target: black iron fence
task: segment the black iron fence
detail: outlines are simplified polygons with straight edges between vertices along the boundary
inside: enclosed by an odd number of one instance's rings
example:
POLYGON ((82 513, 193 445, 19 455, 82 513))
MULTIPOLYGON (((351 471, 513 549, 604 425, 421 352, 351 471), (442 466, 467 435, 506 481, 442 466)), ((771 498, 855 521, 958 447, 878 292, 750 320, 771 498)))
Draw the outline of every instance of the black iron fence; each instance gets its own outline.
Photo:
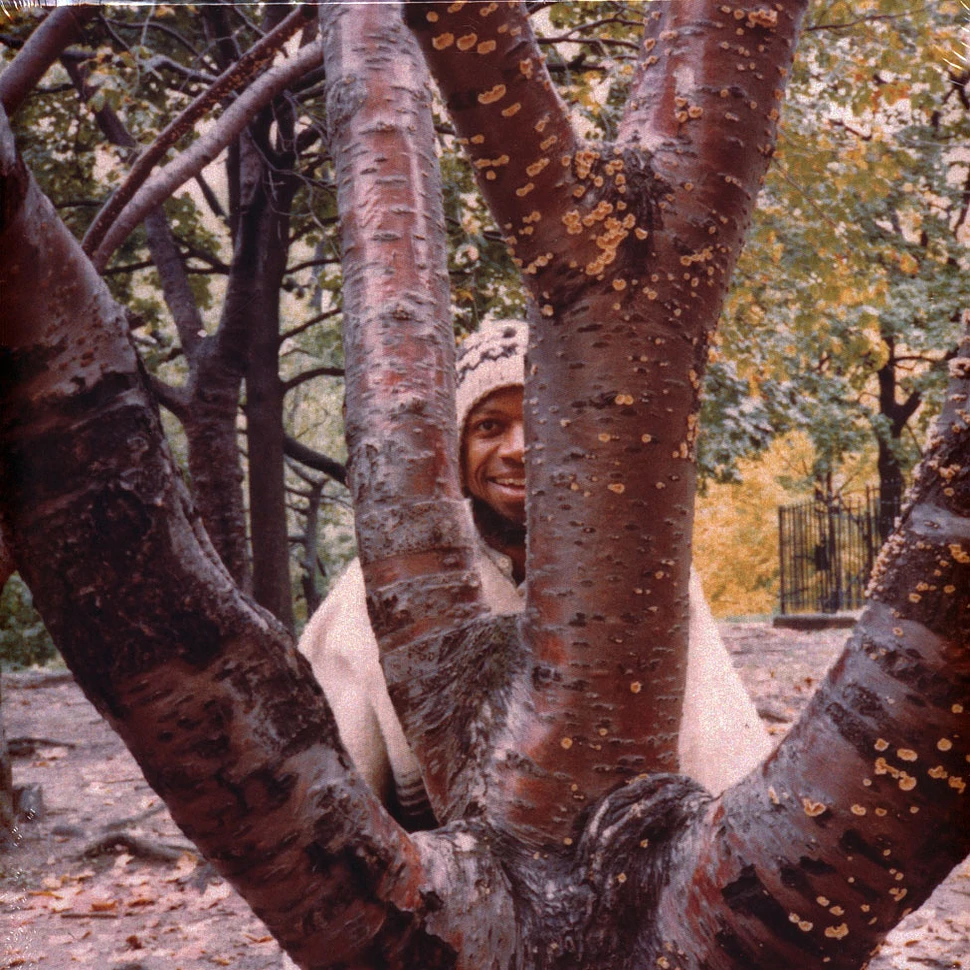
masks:
POLYGON ((885 538, 880 529, 879 522, 891 522, 898 512, 898 507, 883 509, 878 488, 869 487, 863 492, 823 499, 816 499, 779 507, 780 577, 780 612, 784 614, 810 612, 832 613, 861 608, 865 589, 877 554, 885 538))

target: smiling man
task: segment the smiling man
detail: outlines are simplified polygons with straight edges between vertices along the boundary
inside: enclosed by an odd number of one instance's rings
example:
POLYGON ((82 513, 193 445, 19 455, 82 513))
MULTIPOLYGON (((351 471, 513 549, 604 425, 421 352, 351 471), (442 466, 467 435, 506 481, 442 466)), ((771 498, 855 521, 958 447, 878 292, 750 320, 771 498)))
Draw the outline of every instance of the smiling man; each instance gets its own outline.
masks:
MULTIPOLYGON (((503 321, 485 325, 462 343, 458 350, 456 404, 460 437, 462 480, 480 541, 476 563, 486 603, 496 614, 522 611, 525 573, 525 477, 523 420, 523 390, 527 327, 521 322, 503 321)), ((392 706, 379 663, 379 650, 367 617, 363 577, 356 559, 346 570, 305 628, 299 647, 308 658, 332 708, 342 740, 358 770, 401 823, 412 829, 433 826, 418 766, 392 706)), ((769 738, 720 638, 696 575, 691 571, 687 682, 679 743, 680 768, 716 794, 748 773, 771 749, 769 738)))

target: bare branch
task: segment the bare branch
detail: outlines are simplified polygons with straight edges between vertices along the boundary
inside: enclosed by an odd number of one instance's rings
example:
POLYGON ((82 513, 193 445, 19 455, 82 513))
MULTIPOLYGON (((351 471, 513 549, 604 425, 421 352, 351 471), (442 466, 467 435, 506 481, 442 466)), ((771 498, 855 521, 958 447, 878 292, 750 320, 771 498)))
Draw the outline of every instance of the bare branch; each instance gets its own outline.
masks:
MULTIPOLYGON (((250 81, 276 54, 285 41, 303 26, 313 14, 313 8, 304 5, 291 13, 275 28, 244 54, 176 118, 137 159, 128 175, 88 229, 82 244, 87 254, 95 253, 95 263, 102 269, 111 254, 140 220, 136 219, 126 231, 117 229, 114 224, 127 215, 126 226, 131 220, 132 201, 144 195, 139 192, 152 170, 170 148, 224 97, 250 81), (115 241, 113 245, 108 242, 109 231, 115 241)), ((270 100, 289 83, 316 63, 313 56, 303 58, 299 55, 279 68, 269 70, 252 87, 226 111, 216 128, 226 127, 233 134, 220 143, 211 131, 163 171, 168 172, 189 154, 197 152, 200 143, 213 139, 222 148, 241 128, 238 119, 240 105, 251 114, 270 100), (230 117, 237 118, 236 127, 229 121, 230 117), (286 78, 286 83, 279 84, 281 76, 286 78)), ((178 186, 201 171, 204 164, 183 177, 162 197, 145 206, 141 213, 155 206, 178 186)), ((205 163, 216 156, 218 149, 205 163)))
POLYGON ((322 472, 343 485, 347 485, 347 474, 345 466, 323 454, 312 449, 290 436, 285 436, 284 441, 285 454, 289 457, 312 469, 322 472))
POLYGON ((307 382, 315 379, 319 377, 328 377, 341 378, 345 377, 345 368, 321 366, 301 373, 283 382, 284 394, 307 382))

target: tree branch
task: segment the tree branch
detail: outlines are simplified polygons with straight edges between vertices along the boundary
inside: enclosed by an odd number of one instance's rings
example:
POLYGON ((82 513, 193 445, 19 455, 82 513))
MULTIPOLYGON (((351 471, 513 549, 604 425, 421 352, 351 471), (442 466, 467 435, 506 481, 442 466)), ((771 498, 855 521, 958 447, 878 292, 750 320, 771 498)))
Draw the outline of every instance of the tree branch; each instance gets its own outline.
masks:
POLYGON ((341 378, 345 377, 345 369, 338 367, 331 367, 321 366, 298 374, 283 383, 284 394, 303 384, 318 377, 330 377, 341 378))
POLYGON ((94 255, 95 265, 101 268, 146 212, 157 205, 181 184, 196 175, 243 128, 250 117, 304 71, 314 66, 318 58, 305 55, 306 47, 295 58, 276 68, 272 68, 256 81, 227 109, 215 127, 146 185, 149 174, 169 149, 224 97, 252 80, 273 58, 283 43, 306 23, 315 9, 305 4, 291 13, 275 28, 244 54, 174 120, 137 159, 128 175, 90 226, 83 241, 84 252, 94 255), (158 198, 159 186, 169 186, 162 196, 158 198), (185 164, 186 155, 192 155, 194 163, 185 164), (154 199, 147 193, 154 185, 156 189, 154 199))
POLYGON ((205 536, 167 446, 118 307, 13 150, 12 133, 0 114, 0 184, 5 202, 0 239, 0 329, 0 503, 22 574, 62 654, 82 688, 124 740, 176 820, 293 955, 306 965, 364 965, 388 948, 415 966, 439 966, 439 949, 461 942, 428 933, 423 927, 430 897, 437 898, 417 847, 389 817, 350 767, 319 687, 283 628, 239 593, 205 536))
POLYGON ((347 474, 345 466, 323 454, 310 448, 287 434, 284 438, 285 455, 312 469, 322 472, 342 485, 347 485, 347 474))
POLYGON ((0 104, 8 116, 13 115, 49 68, 69 45, 80 39, 83 26, 99 12, 98 4, 60 7, 50 13, 44 21, 32 34, 13 60, 0 75, 0 104))

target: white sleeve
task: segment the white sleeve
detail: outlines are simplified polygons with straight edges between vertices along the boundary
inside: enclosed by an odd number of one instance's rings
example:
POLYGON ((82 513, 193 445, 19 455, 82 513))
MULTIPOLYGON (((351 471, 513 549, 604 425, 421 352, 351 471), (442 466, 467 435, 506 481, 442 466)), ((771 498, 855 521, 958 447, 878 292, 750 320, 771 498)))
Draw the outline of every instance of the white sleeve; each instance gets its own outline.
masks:
POLYGON ((407 742, 401 725, 390 699, 379 659, 379 648, 368 618, 364 582, 359 560, 353 560, 306 626, 298 647, 310 661, 316 678, 321 685, 334 713, 341 739, 358 770, 387 806, 392 790, 392 776, 402 797, 414 790, 424 793, 419 766, 407 742))
POLYGON ((359 562, 355 559, 343 573, 304 629, 298 648, 308 659, 333 711, 341 739, 357 769, 375 792, 386 804, 390 791, 391 779, 387 753, 374 706, 374 693, 386 691, 379 663, 379 650, 367 616, 363 579, 359 562))
POLYGON ((692 568, 690 579, 689 640, 685 695, 679 742, 680 768, 716 795, 745 776, 771 752, 772 746, 768 733, 734 667, 730 655, 721 638, 698 577, 692 568))

